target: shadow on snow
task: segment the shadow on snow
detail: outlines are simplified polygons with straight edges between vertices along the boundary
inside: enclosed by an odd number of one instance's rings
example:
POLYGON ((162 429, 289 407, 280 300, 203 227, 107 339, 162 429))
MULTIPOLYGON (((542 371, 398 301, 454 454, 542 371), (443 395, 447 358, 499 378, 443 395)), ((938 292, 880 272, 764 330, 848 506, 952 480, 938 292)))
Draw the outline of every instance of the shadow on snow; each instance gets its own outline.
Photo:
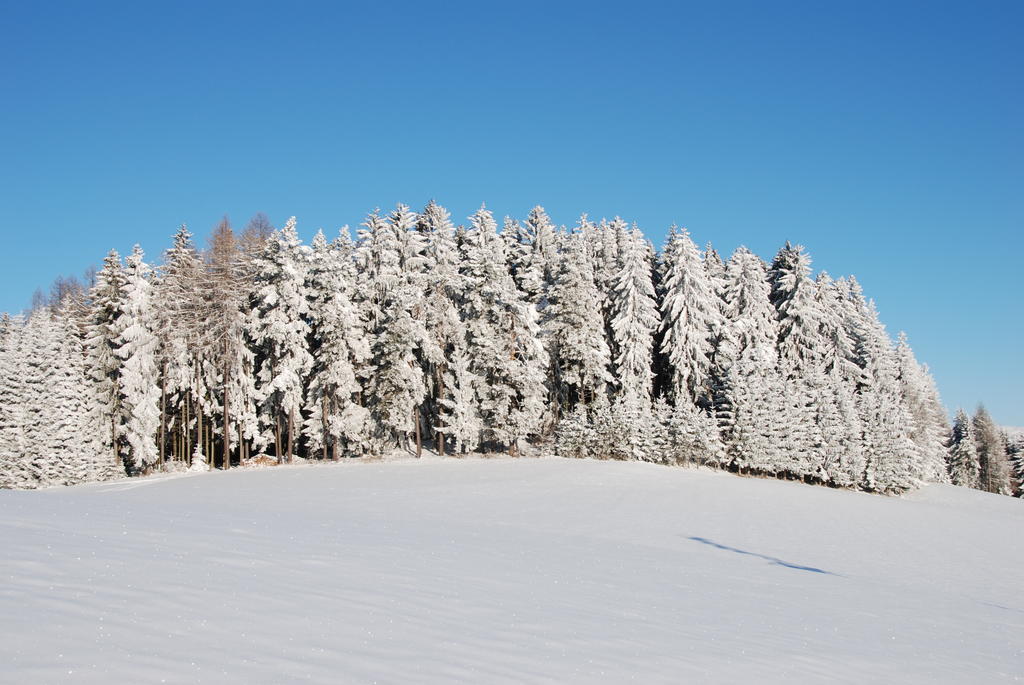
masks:
POLYGON ((791 563, 777 558, 724 545, 702 537, 690 536, 688 539, 723 550, 764 559, 774 564, 788 568, 822 574, 837 576, 840 575, 829 571, 818 568, 791 563))

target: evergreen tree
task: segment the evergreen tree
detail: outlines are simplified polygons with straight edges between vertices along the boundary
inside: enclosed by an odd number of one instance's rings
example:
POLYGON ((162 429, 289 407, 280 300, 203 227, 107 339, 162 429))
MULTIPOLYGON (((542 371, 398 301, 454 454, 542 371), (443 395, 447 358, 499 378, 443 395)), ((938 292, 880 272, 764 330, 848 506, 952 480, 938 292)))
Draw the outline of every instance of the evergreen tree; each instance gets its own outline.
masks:
POLYGON ((955 485, 973 488, 978 488, 980 484, 980 466, 973 424, 963 409, 958 409, 953 424, 950 443, 949 462, 950 481, 955 485))
POLYGON ((661 304, 661 315, 664 334, 661 350, 667 358, 670 376, 669 393, 676 405, 686 402, 709 406, 711 399, 712 379, 713 333, 719 321, 720 309, 714 283, 709 278, 696 246, 685 229, 671 232, 664 254, 665 275, 664 294, 661 304))
POLYGON ((613 380, 609 371, 610 353, 605 337, 603 316, 601 310, 601 294, 595 282, 591 255, 587 252, 584 233, 576 233, 566 238, 566 251, 551 291, 551 303, 546 312, 544 327, 548 332, 552 369, 552 394, 558 411, 571 412, 577 403, 592 404, 598 396, 605 394, 607 385, 613 380))
POLYGON ((516 287, 507 267, 503 242, 496 233, 496 225, 490 212, 483 207, 471 217, 472 228, 465 236, 462 272, 466 280, 466 293, 463 312, 467 335, 470 370, 477 379, 476 392, 477 404, 484 431, 481 441, 503 445, 514 455, 518 454, 522 441, 540 432, 545 406, 545 374, 548 358, 540 339, 536 310, 516 287))
POLYGON ((417 217, 402 204, 385 220, 376 212, 366 219, 360 250, 364 274, 372 288, 371 305, 372 364, 375 370, 373 392, 370 398, 370 407, 377 429, 378 447, 407 445, 410 433, 420 431, 419 410, 426 394, 426 384, 419 356, 426 337, 423 320, 422 290, 420 276, 422 272, 424 246, 422 236, 411 237, 417 217))
POLYGON ((441 426, 458 431, 460 437, 455 438, 457 451, 467 444, 475 444, 468 438, 466 425, 472 408, 461 404, 462 400, 471 396, 472 388, 462 383, 470 383, 466 353, 466 338, 459 307, 465 287, 459 268, 459 253, 449 212, 431 200, 419 216, 416 230, 425 238, 422 319, 425 334, 420 354, 428 389, 424 412, 439 454, 445 454, 447 434, 441 426))
POLYGON ((619 397, 641 409, 650 406, 652 399, 652 368, 653 334, 659 324, 659 319, 647 250, 639 231, 635 229, 624 238, 623 249, 623 265, 615 277, 611 294, 611 331, 614 373, 619 384, 619 397))
POLYGON ((979 478, 979 489, 998 494, 1010 494, 1009 466, 1004 443, 999 430, 984 406, 979 406, 972 421, 977 452, 980 469, 979 478))
POLYGON ((58 455, 64 466, 61 478, 67 485, 94 480, 102 480, 118 475, 110 470, 110 460, 95 452, 95 445, 89 437, 91 429, 87 422, 89 387, 85 368, 84 345, 79 328, 73 318, 62 309, 58 311, 53 320, 56 341, 51 376, 50 406, 53 412, 50 427, 53 437, 54 456, 58 455))
POLYGON ((137 245, 126 260, 123 311, 118 320, 117 355, 121 359, 120 384, 120 407, 122 415, 120 420, 125 447, 123 458, 134 472, 143 472, 157 461, 159 454, 156 443, 156 436, 159 425, 159 385, 156 358, 157 341, 152 329, 153 322, 151 273, 148 265, 144 262, 142 249, 137 245))
POLYGON ((306 396, 306 424, 305 431, 311 454, 321 453, 324 459, 330 454, 335 461, 343 454, 355 456, 361 455, 362 435, 367 427, 368 411, 359 404, 361 385, 357 376, 357 369, 369 361, 370 347, 359 309, 353 300, 357 276, 351 256, 352 249, 347 230, 343 229, 341 237, 330 245, 320 231, 313 240, 305 291, 309 300, 310 337, 312 343, 312 365, 306 396))
POLYGON ((121 446, 122 434, 122 360, 118 354, 119 338, 124 325, 120 320, 127 306, 126 286, 127 278, 118 253, 112 249, 97 274, 90 295, 91 306, 86 324, 86 338, 87 372, 92 384, 89 425, 94 427, 93 432, 97 452, 108 453, 113 472, 124 473, 121 446))
POLYGON ((912 427, 910 436, 917 448, 922 464, 922 478, 932 482, 949 482, 946 470, 947 439, 950 427, 933 381, 927 370, 918 363, 909 345, 905 334, 901 332, 898 337, 896 352, 901 393, 904 404, 909 414, 912 427))
POLYGON ((771 287, 770 300, 776 309, 778 324, 778 336, 777 341, 781 370, 788 379, 806 377, 812 369, 820 369, 823 345, 819 334, 821 329, 821 314, 816 303, 815 283, 810 278, 810 259, 803 251, 803 246, 792 246, 788 241, 776 256, 769 273, 771 287))
POLYGON ((306 254, 299 241, 294 218, 289 219, 285 227, 272 235, 254 264, 255 287, 248 335, 258 347, 260 360, 256 389, 261 408, 260 419, 267 440, 273 439, 277 461, 293 461, 295 443, 300 433, 304 382, 313 362, 307 348, 308 324, 306 318, 308 304, 305 289, 306 254))
POLYGON ((925 470, 915 444, 910 438, 911 421, 903 402, 899 384, 896 354, 872 304, 863 299, 856 282, 851 282, 850 299, 854 306, 853 327, 859 366, 862 372, 858 398, 858 404, 863 430, 863 442, 866 465, 863 485, 870 490, 886 492, 900 492, 910 488, 922 478, 925 470))
POLYGON ((27 487, 40 487, 57 483, 61 465, 58 461, 67 455, 55 454, 50 423, 54 413, 49 395, 52 366, 55 350, 55 342, 48 309, 44 307, 35 310, 29 317, 22 332, 19 354, 22 363, 21 396, 24 410, 21 419, 18 461, 27 487))

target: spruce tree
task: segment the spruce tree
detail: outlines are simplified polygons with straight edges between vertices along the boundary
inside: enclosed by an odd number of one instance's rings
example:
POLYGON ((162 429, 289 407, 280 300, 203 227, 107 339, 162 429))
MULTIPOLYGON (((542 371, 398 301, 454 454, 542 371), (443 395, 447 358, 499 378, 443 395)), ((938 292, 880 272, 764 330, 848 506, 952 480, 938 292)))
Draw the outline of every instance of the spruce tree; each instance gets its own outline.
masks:
POLYGON ((466 329, 470 372, 477 378, 476 391, 477 405, 483 428, 482 442, 505 446, 511 454, 517 455, 524 440, 540 433, 546 402, 545 376, 548 360, 544 347, 540 340, 536 309, 516 287, 508 268, 504 252, 504 242, 499 238, 493 217, 488 210, 482 208, 470 217, 472 229, 465 234, 462 272, 466 280, 466 292, 463 312, 466 329))
POLYGON ((342 235, 333 244, 328 244, 322 232, 317 233, 311 245, 310 261, 306 279, 306 293, 309 300, 309 312, 312 365, 306 392, 306 422, 304 430, 311 454, 338 460, 342 455, 357 456, 361 454, 362 434, 367 428, 368 411, 358 403, 362 388, 356 371, 369 361, 370 347, 359 309, 353 299, 357 276, 351 253, 352 249, 347 230, 343 229, 342 235))
POLYGON ((972 420, 980 470, 979 477, 979 489, 996 494, 1010 494, 1009 466, 1004 443, 1000 431, 984 406, 979 406, 972 420))
POLYGON ((686 402, 707 406, 711 404, 713 343, 712 338, 720 317, 720 308, 715 286, 708 275, 697 248, 685 228, 671 233, 665 248, 663 261, 665 269, 664 294, 661 304, 661 316, 664 335, 660 349, 667 359, 670 379, 668 386, 669 396, 676 405, 686 402))
POLYGON ((639 230, 635 229, 623 236, 622 251, 622 266, 614 278, 611 295, 611 334, 614 374, 618 383, 618 397, 640 408, 650 407, 652 399, 652 368, 653 334, 659 324, 659 320, 647 249, 639 230))
POLYGON ((951 432, 949 459, 949 473, 952 484, 972 488, 978 488, 980 484, 980 466, 974 429, 974 425, 963 409, 957 409, 951 432))
POLYGON ((472 392, 469 382, 465 330, 461 320, 460 303, 466 288, 459 270, 459 253, 449 212, 432 200, 419 216, 415 229, 425 238, 422 319, 425 334, 420 354, 428 390, 423 413, 426 417, 428 432, 433 434, 435 446, 439 454, 445 454, 448 433, 441 429, 443 425, 459 432, 456 450, 472 442, 467 440, 466 429, 460 428, 468 419, 467 408, 460 402, 472 392))
POLYGON ((125 262, 124 308, 119 320, 116 355, 121 359, 120 382, 120 402, 122 435, 125 443, 124 460, 133 472, 144 472, 157 462, 159 454, 156 443, 156 437, 159 426, 159 384, 156 358, 157 340, 153 332, 152 290, 150 268, 143 260, 144 256, 140 247, 136 246, 125 262))
POLYGON ((260 358, 256 390, 261 409, 260 419, 266 441, 272 440, 278 462, 293 461, 295 445, 300 434, 304 383, 313 362, 307 347, 309 328, 306 317, 308 305, 305 289, 306 251, 302 249, 292 216, 284 228, 273 234, 254 263, 255 288, 252 297, 252 314, 248 323, 248 334, 256 345, 260 358))
POLYGON ((118 253, 112 249, 97 274, 90 295, 91 304, 86 325, 86 356, 87 373, 91 381, 89 424, 94 427, 93 432, 97 452, 108 454, 112 472, 123 473, 125 468, 121 451, 123 431, 121 420, 123 413, 121 402, 122 371, 123 363, 118 353, 119 338, 123 325, 120 320, 127 306, 126 289, 127 278, 118 253))
POLYGON ((593 266, 583 232, 567 236, 565 257, 561 262, 550 296, 551 303, 545 314, 544 327, 547 331, 552 370, 552 396, 558 412, 572 412, 578 403, 589 405, 606 392, 606 387, 613 380, 609 370, 610 354, 605 335, 601 304, 601 294, 595 282, 593 266))
POLYGON ((947 450, 947 438, 950 428, 933 380, 927 370, 918 363, 904 333, 900 332, 896 350, 901 395, 912 424, 910 436, 917 448, 922 464, 922 477, 929 482, 949 482, 945 461, 947 450))
POLYGON ((376 429, 377 449, 407 445, 411 434, 420 429, 419 409, 426 396, 426 385, 420 354, 426 335, 423 316, 422 276, 424 240, 422 236, 413 231, 417 217, 404 206, 400 205, 385 219, 375 212, 368 217, 361 234, 360 261, 371 290, 370 325, 374 382, 369 403, 376 429))

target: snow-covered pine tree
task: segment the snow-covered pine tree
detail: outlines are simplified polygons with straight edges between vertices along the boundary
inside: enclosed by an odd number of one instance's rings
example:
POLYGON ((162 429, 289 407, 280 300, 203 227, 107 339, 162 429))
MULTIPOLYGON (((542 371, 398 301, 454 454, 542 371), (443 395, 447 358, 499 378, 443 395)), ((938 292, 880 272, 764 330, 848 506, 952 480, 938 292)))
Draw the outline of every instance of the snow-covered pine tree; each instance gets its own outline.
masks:
POLYGON ((433 434, 435 446, 440 455, 446 452, 446 433, 439 428, 450 425, 460 432, 462 439, 456 439, 456 449, 467 444, 465 432, 458 428, 468 417, 459 401, 460 397, 471 396, 472 388, 459 385, 470 380, 464 373, 467 369, 465 332, 461 319, 459 306, 465 287, 459 269, 459 253, 449 212, 432 200, 419 216, 416 229, 425 239, 422 316, 425 335, 420 353, 428 388, 424 411, 429 434, 433 434), (456 357, 461 357, 461 368, 458 372, 453 369, 456 357))
POLYGON ((550 292, 550 305, 545 312, 543 326, 548 336, 548 347, 551 358, 551 389, 556 413, 571 412, 579 402, 589 406, 604 392, 613 379, 609 371, 610 353, 605 335, 601 304, 601 294, 595 282, 592 260, 587 248, 584 232, 576 232, 565 239, 565 254, 550 292))
POLYGON ((112 473, 124 473, 125 467, 121 455, 122 428, 120 419, 123 415, 121 404, 122 361, 117 352, 122 325, 120 321, 127 305, 125 289, 127 278, 117 250, 111 250, 105 259, 102 268, 96 273, 95 282, 90 292, 91 305, 86 323, 86 368, 93 389, 89 396, 90 411, 89 425, 93 427, 96 452, 109 455, 112 473))
POLYGON ((780 372, 785 380, 791 429, 787 434, 785 449, 789 457, 789 472, 798 477, 809 478, 820 477, 822 457, 820 452, 821 440, 815 437, 814 417, 817 413, 816 401, 821 397, 820 386, 823 381, 822 351, 825 346, 821 336, 822 316, 817 303, 814 281, 810 277, 810 259, 800 246, 793 246, 788 242, 778 252, 769 271, 771 287, 770 300, 775 308, 778 325, 777 346, 780 372))
POLYGON ((786 472, 790 462, 783 450, 789 427, 784 401, 785 380, 777 372, 775 348, 765 342, 752 342, 742 349, 738 358, 730 364, 725 376, 724 395, 729 414, 726 422, 720 421, 727 454, 731 466, 742 473, 751 473, 777 476, 786 472))
POLYGON ((51 374, 56 342, 48 308, 37 308, 29 317, 22 332, 19 354, 21 359, 23 412, 21 424, 22 438, 18 457, 22 472, 28 480, 26 487, 39 487, 60 483, 59 476, 61 469, 60 461, 65 455, 54 454, 53 436, 49 424, 55 412, 49 395, 51 374))
POLYGON ((622 267, 616 275, 612 285, 611 300, 611 332, 614 375, 618 383, 618 396, 635 405, 640 409, 650 407, 652 399, 652 369, 653 335, 659 323, 659 319, 646 243, 637 228, 623 236, 622 251, 622 267))
POLYGON ((70 484, 106 479, 118 475, 110 472, 110 460, 103 458, 107 455, 95 452, 95 442, 88 437, 92 427, 88 425, 88 401, 90 388, 85 370, 84 346, 79 327, 73 315, 66 310, 77 305, 67 302, 54 316, 56 340, 51 380, 51 406, 54 411, 51 427, 55 450, 66 455, 63 459, 64 466, 63 479, 70 484))
POLYGON ((5 312, 0 320, 0 488, 20 488, 33 487, 34 480, 23 458, 27 448, 25 435, 26 409, 25 371, 21 343, 24 332, 24 319, 20 316, 9 317, 5 312))
POLYGON ((505 246, 506 259, 510 274, 519 290, 523 293, 527 300, 536 306, 541 300, 545 291, 544 268, 542 257, 534 255, 534 236, 527 227, 515 219, 505 216, 501 236, 505 246))
POLYGON ((904 333, 899 332, 896 352, 901 394, 912 423, 911 437, 918 449, 922 464, 922 477, 928 482, 950 482, 946 467, 947 443, 950 427, 933 380, 927 370, 918 363, 904 333))
POLYGON ((727 324, 725 309, 725 292, 727 280, 725 263, 710 241, 705 245, 703 264, 714 297, 712 299, 714 305, 715 319, 711 326, 710 344, 712 349, 710 370, 711 396, 712 406, 717 392, 719 359, 720 351, 725 339, 725 331, 727 324))
POLYGON ((375 372, 369 403, 376 429, 377 449, 408 445, 410 434, 420 429, 419 410, 426 394, 426 384, 419 356, 426 335, 423 322, 422 274, 423 270, 423 237, 414 230, 417 216, 402 204, 384 220, 376 211, 367 218, 359 247, 359 261, 368 286, 372 289, 370 316, 372 347, 372 362, 375 372))
POLYGON ((524 223, 524 232, 530 244, 532 256, 531 261, 532 267, 541 277, 541 291, 537 293, 527 293, 541 311, 546 305, 548 293, 553 285, 558 269, 561 235, 559 231, 550 219, 543 207, 537 205, 530 211, 524 223))
POLYGON ((469 356, 470 350, 468 343, 464 340, 452 350, 443 377, 443 391, 440 395, 436 428, 439 435, 439 447, 449 440, 455 453, 463 453, 477 449, 484 427, 482 423, 477 397, 477 392, 483 380, 473 372, 469 356))
POLYGON ((865 300, 856 281, 851 278, 848 298, 851 305, 850 315, 858 362, 862 372, 858 395, 858 407, 862 425, 864 454, 866 465, 863 486, 869 490, 885 492, 902 492, 912 487, 922 478, 924 471, 917 449, 910 437, 912 426, 900 392, 896 353, 872 303, 865 300))
POLYGON ((722 466, 726 461, 724 447, 720 439, 715 418, 708 412, 687 401, 682 401, 672 406, 660 396, 655 402, 653 413, 658 420, 660 431, 656 430, 656 441, 661 463, 684 465, 705 465, 722 466))
POLYGON ((720 308, 714 284, 708 276, 699 251, 686 229, 671 231, 664 253, 663 260, 665 270, 661 311, 662 326, 664 333, 661 351, 667 358, 669 375, 668 394, 674 405, 686 402, 706 407, 711 404, 713 346, 711 337, 720 317, 720 308))
POLYGON ((307 348, 308 324, 306 320, 308 305, 305 289, 305 271, 307 267, 307 256, 297 234, 295 218, 291 217, 283 229, 277 231, 267 240, 263 250, 254 262, 255 288, 252 297, 252 314, 248 323, 249 336, 257 346, 260 361, 256 389, 260 405, 260 420, 266 440, 272 440, 278 462, 293 461, 295 445, 300 437, 304 382, 312 365, 312 358, 307 348))
POLYGON ((467 336, 470 370, 477 379, 476 394, 479 412, 484 430, 481 442, 506 446, 511 454, 517 455, 524 440, 539 433, 546 402, 545 375, 548 359, 539 335, 536 310, 516 286, 508 269, 504 252, 504 242, 498 235, 492 214, 483 207, 470 217, 472 229, 465 234, 462 272, 467 282, 463 313, 467 336))
POLYGON ((851 333, 851 328, 846 320, 847 316, 856 316, 856 310, 850 308, 848 299, 849 285, 845 278, 834 280, 823 270, 816 279, 815 295, 821 326, 820 331, 822 362, 822 370, 831 377, 847 384, 855 390, 860 378, 861 370, 857 363, 856 343, 851 333))
POLYGON ((801 246, 794 246, 787 242, 778 252, 769 272, 771 287, 770 300, 776 309, 778 322, 778 335, 777 342, 781 369, 787 378, 801 378, 809 369, 820 368, 823 347, 820 334, 822 317, 816 302, 814 281, 810 279, 811 261, 801 246))
POLYGON ((123 459, 133 473, 146 472, 159 459, 156 438, 160 423, 158 370, 156 360, 157 340, 153 332, 151 269, 145 262, 141 247, 137 244, 125 262, 124 308, 118 320, 117 355, 121 361, 120 384, 120 402, 122 434, 125 444, 123 459))
POLYGON ((955 416, 951 432, 949 456, 949 473, 952 484, 972 488, 978 488, 980 484, 980 467, 973 423, 963 409, 958 409, 955 416))
POLYGON ((832 367, 820 387, 818 400, 815 404, 816 410, 815 422, 822 442, 819 449, 821 457, 820 477, 823 482, 846 488, 856 488, 860 483, 866 468, 862 442, 863 430, 857 408, 857 400, 854 386, 842 378, 837 367, 832 367))
POLYGON ((979 405, 972 420, 980 470, 979 479, 979 489, 992 493, 1003 494, 1010 494, 1009 466, 1004 443, 999 429, 984 406, 979 405))
POLYGON ((346 226, 337 240, 328 245, 322 231, 317 233, 311 245, 312 250, 306 280, 306 291, 309 302, 310 335, 313 362, 306 393, 306 425, 304 430, 311 454, 338 460, 341 455, 357 456, 362 454, 362 437, 367 428, 368 411, 358 403, 362 388, 356 370, 369 362, 370 352, 365 326, 353 297, 357 284, 351 244, 346 226))
POLYGON ((21 483, 21 458, 23 435, 22 429, 24 405, 22 385, 24 376, 20 354, 20 340, 24 323, 21 316, 12 317, 4 311, 0 317, 0 488, 18 488, 23 487, 21 483))
POLYGON ((579 403, 559 421, 555 435, 555 451, 558 456, 566 458, 587 458, 593 456, 595 445, 594 429, 591 422, 589 409, 585 404, 579 403))

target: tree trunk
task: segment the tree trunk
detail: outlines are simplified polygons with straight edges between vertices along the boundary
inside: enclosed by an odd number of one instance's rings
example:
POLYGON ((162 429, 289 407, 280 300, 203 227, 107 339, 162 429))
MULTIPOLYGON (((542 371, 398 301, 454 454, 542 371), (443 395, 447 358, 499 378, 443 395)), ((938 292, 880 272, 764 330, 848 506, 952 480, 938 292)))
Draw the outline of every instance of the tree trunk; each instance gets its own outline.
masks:
POLYGON ((419 407, 415 407, 414 410, 415 435, 416 443, 416 458, 421 458, 422 454, 421 418, 419 407))
POLYGON ((184 414, 184 419, 181 427, 183 443, 183 451, 184 460, 190 467, 192 458, 190 426, 190 394, 186 393, 185 397, 184 414))
POLYGON ((112 449, 115 466, 121 466, 119 456, 116 433, 116 414, 111 414, 111 427, 112 449))
POLYGON ((328 458, 328 442, 329 438, 328 423, 328 399, 325 393, 322 398, 322 405, 321 409, 322 413, 322 458, 325 462, 328 458))
POLYGON ((230 370, 227 351, 227 343, 225 340, 224 349, 223 390, 223 454, 222 467, 225 471, 230 468, 232 430, 230 421, 229 400, 229 392, 230 370))
POLYGON ((290 411, 288 419, 287 453, 288 463, 293 464, 293 446, 294 424, 294 413, 290 411))
POLYGON ((215 466, 215 451, 213 427, 213 417, 206 423, 206 444, 208 469, 213 470, 215 466))
MULTIPOLYGON (((339 461, 340 457, 340 436, 334 434, 333 439, 333 452, 332 457, 335 462, 339 461)), ((331 401, 334 406, 335 411, 337 410, 336 399, 331 401)))
POLYGON ((275 437, 275 455, 279 464, 283 464, 282 443, 282 430, 280 414, 276 414, 275 437))
POLYGON ((161 413, 159 457, 160 461, 161 469, 165 468, 166 454, 166 399, 167 395, 166 388, 166 360, 162 365, 161 388, 161 413))
MULTIPOLYGON (((436 433, 436 448, 439 456, 445 456, 445 438, 443 433, 439 430, 436 433)), ((437 380, 437 405, 441 407, 441 399, 443 395, 444 388, 443 375, 439 373, 437 380)))
POLYGON ((196 440, 196 449, 201 455, 206 456, 205 439, 205 428, 203 424, 203 416, 202 411, 196 411, 196 421, 197 425, 196 432, 197 433, 196 440))

